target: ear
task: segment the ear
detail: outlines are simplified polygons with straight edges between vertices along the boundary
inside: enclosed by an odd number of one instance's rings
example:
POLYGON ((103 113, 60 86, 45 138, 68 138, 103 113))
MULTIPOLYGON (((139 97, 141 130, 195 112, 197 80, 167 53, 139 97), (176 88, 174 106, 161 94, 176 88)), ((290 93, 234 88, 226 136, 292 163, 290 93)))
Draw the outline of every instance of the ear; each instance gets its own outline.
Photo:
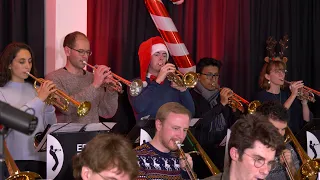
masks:
POLYGON ((91 171, 92 173, 91 169, 85 166, 83 166, 81 172, 81 176, 82 180, 86 180, 90 179, 91 175, 91 171))
POLYGON ((270 80, 270 75, 269 74, 265 74, 265 78, 268 80, 270 80))
POLYGON ((239 155, 238 150, 234 147, 233 146, 230 150, 230 153, 229 151, 231 159, 235 161, 238 161, 239 157, 239 155))
POLYGON ((162 122, 158 119, 156 119, 155 124, 156 130, 159 131, 161 130, 162 126, 162 122))
POLYGON ((66 56, 70 56, 71 52, 71 49, 67 46, 65 46, 64 49, 66 56))

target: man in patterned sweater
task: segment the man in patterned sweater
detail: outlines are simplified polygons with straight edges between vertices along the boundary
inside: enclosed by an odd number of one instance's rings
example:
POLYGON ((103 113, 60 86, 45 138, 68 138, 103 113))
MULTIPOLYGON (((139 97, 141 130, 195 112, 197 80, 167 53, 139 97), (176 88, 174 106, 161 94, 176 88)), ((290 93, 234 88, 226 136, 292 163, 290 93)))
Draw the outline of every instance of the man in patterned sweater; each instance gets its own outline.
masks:
MULTIPOLYGON (((186 165, 186 161, 182 159, 179 159, 179 153, 177 152, 178 148, 175 141, 183 142, 186 136, 190 121, 191 117, 191 112, 178 103, 174 102, 170 102, 161 106, 158 111, 156 115, 156 119, 155 124, 156 130, 155 137, 151 141, 144 144, 136 148, 135 150, 137 153, 139 165, 140 166, 139 175, 137 179, 166 179, 170 180, 189 179, 187 172, 185 170, 186 165)), ((189 154, 185 154, 188 162, 192 168, 193 165, 192 159, 189 154)))
MULTIPOLYGON (((259 107, 258 107, 257 111, 268 117, 268 120, 278 129, 279 133, 283 136, 285 135, 285 130, 288 126, 288 110, 280 103, 276 101, 268 101, 264 103, 259 107)), ((285 167, 284 160, 278 156, 276 159, 277 163, 274 169, 271 170, 269 174, 266 178, 266 180, 282 180, 289 179, 287 172, 285 167)), ((300 162, 295 151, 291 145, 290 144, 286 144, 286 148, 282 153, 286 159, 289 165, 289 168, 292 174, 294 175, 297 170, 300 166, 300 162)))

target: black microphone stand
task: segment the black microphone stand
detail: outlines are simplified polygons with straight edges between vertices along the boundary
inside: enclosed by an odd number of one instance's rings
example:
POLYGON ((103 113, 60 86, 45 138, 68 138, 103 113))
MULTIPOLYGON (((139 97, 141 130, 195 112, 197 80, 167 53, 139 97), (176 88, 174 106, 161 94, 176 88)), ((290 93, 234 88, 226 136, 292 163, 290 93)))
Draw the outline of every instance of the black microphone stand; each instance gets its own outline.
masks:
POLYGON ((0 177, 1 179, 4 178, 4 166, 5 168, 4 164, 5 162, 4 147, 4 139, 6 132, 7 134, 8 128, 4 127, 3 127, 1 131, 0 129, 0 177))

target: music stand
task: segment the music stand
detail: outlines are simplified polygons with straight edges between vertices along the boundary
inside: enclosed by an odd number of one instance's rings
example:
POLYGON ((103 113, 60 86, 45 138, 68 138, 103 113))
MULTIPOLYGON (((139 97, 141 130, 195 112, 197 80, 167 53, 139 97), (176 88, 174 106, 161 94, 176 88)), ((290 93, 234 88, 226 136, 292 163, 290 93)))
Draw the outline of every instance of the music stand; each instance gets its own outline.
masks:
POLYGON ((127 135, 126 138, 128 138, 134 144, 136 140, 140 135, 140 130, 143 129, 147 131, 147 132, 153 136, 154 136, 155 132, 155 118, 150 118, 149 116, 147 117, 140 118, 142 119, 138 121, 137 120, 136 124, 127 135))

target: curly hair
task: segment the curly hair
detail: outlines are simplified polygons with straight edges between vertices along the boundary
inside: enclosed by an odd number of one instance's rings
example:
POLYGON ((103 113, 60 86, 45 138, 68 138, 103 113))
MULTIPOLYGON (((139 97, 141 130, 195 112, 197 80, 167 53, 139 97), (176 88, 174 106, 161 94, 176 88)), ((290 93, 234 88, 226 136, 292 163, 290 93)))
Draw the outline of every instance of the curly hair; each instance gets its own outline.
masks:
POLYGON ((288 110, 279 102, 277 101, 267 101, 265 102, 257 108, 257 112, 259 112, 264 115, 273 120, 284 122, 288 122, 289 118, 288 110))
MULTIPOLYGON (((18 42, 13 42, 6 46, 0 57, 0 87, 2 87, 4 86, 11 80, 12 76, 11 71, 9 68, 9 66, 16 57, 20 50, 24 49, 30 52, 32 61, 32 67, 30 73, 34 75, 35 76, 37 76, 37 72, 35 68, 35 64, 34 55, 32 51, 31 47, 24 43, 18 42)), ((32 83, 35 81, 30 77, 29 77, 24 81, 32 83)))
POLYGON ((102 171, 111 169, 116 168, 119 174, 124 173, 129 175, 130 179, 134 179, 138 176, 139 168, 137 156, 132 148, 131 144, 127 139, 120 135, 108 133, 109 134, 100 134, 95 137, 90 141, 88 142, 82 152, 77 155, 73 156, 73 174, 74 178, 78 180, 82 180, 81 175, 82 167, 85 166, 91 169, 94 173, 99 173, 102 171))
POLYGON ((283 138, 275 127, 267 120, 265 116, 259 113, 254 113, 256 114, 251 114, 247 115, 240 119, 232 126, 231 130, 231 134, 228 147, 228 153, 233 146, 238 150, 240 158, 241 158, 245 150, 249 148, 253 148, 254 142, 259 141, 266 146, 276 151, 277 156, 285 148, 283 138))

